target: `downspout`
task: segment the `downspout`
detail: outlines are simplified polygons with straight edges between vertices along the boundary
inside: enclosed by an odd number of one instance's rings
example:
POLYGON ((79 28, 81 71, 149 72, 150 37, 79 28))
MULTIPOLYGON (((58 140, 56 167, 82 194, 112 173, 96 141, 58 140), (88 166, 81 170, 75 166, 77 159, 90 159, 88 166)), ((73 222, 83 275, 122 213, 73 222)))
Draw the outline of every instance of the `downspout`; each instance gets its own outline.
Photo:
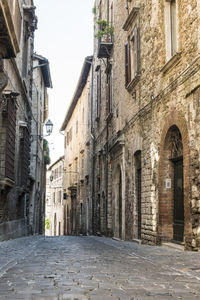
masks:
POLYGON ((108 121, 107 119, 106 128, 106 191, 105 206, 106 222, 106 237, 108 234, 108 178, 109 180, 108 175, 108 146, 109 132, 109 128, 108 121))
POLYGON ((94 210, 95 192, 95 139, 94 132, 93 115, 93 87, 94 75, 94 71, 93 62, 92 64, 92 72, 91 89, 91 124, 91 128, 92 146, 92 234, 96 233, 95 232, 95 228, 94 219, 95 221, 94 214, 94 210))

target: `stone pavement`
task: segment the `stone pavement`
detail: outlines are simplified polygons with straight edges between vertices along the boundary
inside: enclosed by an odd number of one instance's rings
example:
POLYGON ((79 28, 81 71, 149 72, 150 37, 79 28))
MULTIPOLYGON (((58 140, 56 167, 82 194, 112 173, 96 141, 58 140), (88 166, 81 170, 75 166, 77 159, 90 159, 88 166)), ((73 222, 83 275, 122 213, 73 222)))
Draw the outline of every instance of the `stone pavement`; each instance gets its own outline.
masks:
POLYGON ((130 299, 135 300, 146 299, 169 300, 173 299, 186 300, 200 299, 200 252, 184 252, 162 247, 154 247, 128 242, 117 241, 109 238, 99 237, 46 237, 39 236, 35 237, 27 237, 0 243, 0 300, 15 300, 23 300, 84 299, 104 300, 114 299, 123 300, 130 299))

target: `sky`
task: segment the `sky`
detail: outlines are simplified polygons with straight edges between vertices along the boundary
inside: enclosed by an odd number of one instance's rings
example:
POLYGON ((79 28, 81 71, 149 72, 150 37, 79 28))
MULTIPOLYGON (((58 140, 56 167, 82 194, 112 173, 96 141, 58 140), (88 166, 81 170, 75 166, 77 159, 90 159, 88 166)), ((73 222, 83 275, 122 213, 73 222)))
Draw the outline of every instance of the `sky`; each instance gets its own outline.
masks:
POLYGON ((53 85, 53 89, 48 89, 49 99, 49 118, 54 125, 52 135, 47 138, 50 149, 51 163, 55 162, 58 158, 64 154, 64 137, 59 132, 76 87, 85 57, 93 54, 93 18, 92 9, 94 5, 94 0, 33 0, 36 7, 36 14, 38 18, 38 28, 35 33, 35 52, 45 57, 49 60, 52 80, 53 85))

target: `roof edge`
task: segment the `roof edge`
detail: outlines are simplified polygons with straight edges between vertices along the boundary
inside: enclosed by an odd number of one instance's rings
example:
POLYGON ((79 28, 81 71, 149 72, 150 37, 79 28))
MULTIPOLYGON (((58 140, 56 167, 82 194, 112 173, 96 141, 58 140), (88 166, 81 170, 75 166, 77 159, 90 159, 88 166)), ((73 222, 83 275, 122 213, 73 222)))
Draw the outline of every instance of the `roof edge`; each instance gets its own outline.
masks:
POLYGON ((71 117, 75 107, 80 97, 87 82, 89 71, 90 73, 91 63, 92 65, 93 56, 87 56, 84 61, 80 75, 75 91, 68 109, 60 131, 64 131, 71 117))

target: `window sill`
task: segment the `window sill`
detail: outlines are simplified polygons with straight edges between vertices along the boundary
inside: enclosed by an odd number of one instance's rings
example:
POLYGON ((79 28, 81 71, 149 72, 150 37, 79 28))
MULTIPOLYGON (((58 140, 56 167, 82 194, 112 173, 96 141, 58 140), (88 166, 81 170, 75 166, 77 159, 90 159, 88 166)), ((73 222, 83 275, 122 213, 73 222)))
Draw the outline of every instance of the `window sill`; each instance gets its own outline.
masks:
POLYGON ((179 53, 177 53, 172 57, 170 59, 161 69, 160 71, 164 74, 165 74, 171 69, 178 64, 181 58, 181 52, 179 53))
POLYGON ((133 90, 139 81, 140 77, 140 76, 138 73, 126 87, 127 91, 132 94, 133 90))

